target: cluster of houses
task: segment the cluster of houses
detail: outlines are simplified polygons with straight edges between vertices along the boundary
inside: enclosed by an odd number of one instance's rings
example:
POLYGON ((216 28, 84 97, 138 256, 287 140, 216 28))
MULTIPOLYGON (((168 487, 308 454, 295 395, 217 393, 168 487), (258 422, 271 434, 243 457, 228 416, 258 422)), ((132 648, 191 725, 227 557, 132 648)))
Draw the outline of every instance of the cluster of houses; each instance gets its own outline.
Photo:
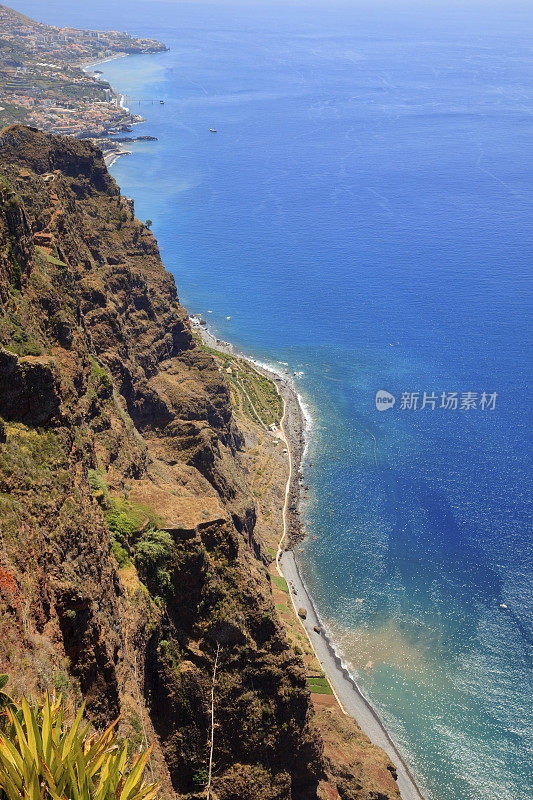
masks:
POLYGON ((98 137, 117 132, 131 130, 131 124, 140 120, 121 107, 118 99, 108 85, 87 74, 79 67, 83 64, 125 52, 153 52, 165 49, 163 45, 152 40, 135 38, 118 31, 105 32, 70 28, 56 28, 35 22, 4 6, 0 6, 0 127, 18 121, 52 132, 69 135, 98 137))

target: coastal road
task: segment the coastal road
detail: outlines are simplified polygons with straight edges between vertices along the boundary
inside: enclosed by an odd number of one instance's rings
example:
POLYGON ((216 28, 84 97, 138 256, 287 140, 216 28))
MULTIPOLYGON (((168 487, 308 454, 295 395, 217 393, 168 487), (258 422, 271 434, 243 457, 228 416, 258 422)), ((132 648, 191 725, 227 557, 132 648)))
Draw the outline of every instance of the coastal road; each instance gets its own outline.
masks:
POLYGON ((342 664, 324 633, 318 634, 313 630, 314 626, 321 626, 312 603, 300 576, 293 551, 285 551, 279 561, 281 571, 290 587, 290 594, 295 612, 300 608, 305 608, 307 615, 305 621, 298 618, 305 630, 320 663, 331 684, 344 712, 354 717, 360 727, 369 737, 372 742, 384 750, 396 767, 398 775, 397 781, 401 794, 402 800, 427 800, 421 792, 409 768, 388 733, 377 713, 360 691, 356 684, 342 664))

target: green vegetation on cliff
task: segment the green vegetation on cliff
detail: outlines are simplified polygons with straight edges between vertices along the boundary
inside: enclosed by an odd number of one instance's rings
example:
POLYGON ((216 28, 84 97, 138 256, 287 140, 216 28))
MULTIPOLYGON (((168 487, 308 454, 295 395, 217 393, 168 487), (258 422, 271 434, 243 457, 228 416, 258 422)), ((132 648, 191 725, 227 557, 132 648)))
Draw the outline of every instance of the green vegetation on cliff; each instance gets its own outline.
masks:
POLYGON ((202 342, 198 333, 193 333, 195 338, 203 349, 212 356, 223 372, 232 392, 232 402, 237 409, 241 409, 253 422, 258 422, 266 427, 273 425, 278 426, 283 413, 283 404, 274 384, 257 370, 245 359, 229 355, 209 347, 202 342))

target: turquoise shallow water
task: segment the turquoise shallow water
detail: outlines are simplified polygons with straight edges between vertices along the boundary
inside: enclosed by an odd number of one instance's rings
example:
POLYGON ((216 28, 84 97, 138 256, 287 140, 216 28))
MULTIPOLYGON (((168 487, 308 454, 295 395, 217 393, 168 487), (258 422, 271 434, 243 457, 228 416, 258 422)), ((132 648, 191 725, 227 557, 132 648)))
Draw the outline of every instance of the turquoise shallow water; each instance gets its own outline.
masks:
MULTIPOLYGON (((319 610, 347 664, 379 710, 433 800, 525 800, 533 796, 531 753, 531 465, 529 457, 530 383, 531 54, 527 35, 532 16, 525 6, 482 3, 472 5, 344 4, 284 5, 127 2, 73 9, 63 0, 50 4, 48 20, 101 28, 103 8, 110 26, 163 38, 172 48, 168 54, 113 61, 101 69, 148 121, 137 133, 157 135, 159 142, 133 145, 134 156, 120 159, 112 169, 124 192, 135 198, 137 215, 152 219, 166 266, 175 274, 182 302, 207 317, 217 332, 257 358, 288 364, 312 418, 305 476, 313 491, 303 510, 312 536, 301 553, 303 569, 319 610), (498 393, 494 410, 439 409, 441 392, 498 393), (436 393, 436 409, 401 409, 402 392, 436 393), (373 396, 381 388, 398 397, 393 410, 377 412, 373 396)), ((17 7, 35 15, 35 1, 17 7)))

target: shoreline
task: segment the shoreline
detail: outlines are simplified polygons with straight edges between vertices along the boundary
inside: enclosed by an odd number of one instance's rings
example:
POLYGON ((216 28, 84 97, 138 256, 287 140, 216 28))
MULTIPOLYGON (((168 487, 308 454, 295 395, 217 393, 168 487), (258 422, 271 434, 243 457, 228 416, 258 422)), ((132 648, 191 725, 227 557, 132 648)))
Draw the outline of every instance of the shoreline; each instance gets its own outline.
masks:
MULTIPOLYGON (((278 572, 287 581, 293 611, 329 681, 342 713, 353 717, 361 729, 373 743, 385 751, 395 766, 397 773, 397 782, 402 800, 429 800, 421 791, 413 774, 376 710, 365 696, 337 653, 334 643, 325 631, 311 596, 303 580, 293 547, 304 538, 299 509, 302 478, 302 466, 306 448, 307 419, 301 399, 292 384, 288 372, 259 362, 241 353, 230 343, 217 338, 197 315, 190 315, 191 326, 209 348, 244 359, 263 375, 273 381, 283 402, 284 414, 279 426, 286 445, 289 464, 289 476, 286 485, 283 512, 283 533, 279 542, 275 561, 278 572), (298 605, 306 609, 307 615, 305 620, 299 616, 295 603, 296 592, 298 597, 298 605), (316 625, 321 629, 320 635, 313 630, 316 625)), ((120 151, 114 151, 104 155, 107 168, 111 167, 118 158, 132 152, 119 147, 120 151)), ((111 58, 85 65, 84 70, 126 55, 120 54, 111 58)), ((124 97, 112 89, 120 103, 123 108, 124 97)))
POLYGON ((100 60, 77 64, 82 71, 87 72, 91 67, 95 67, 108 62, 121 58, 127 57, 130 54, 126 53, 118 53, 118 54, 100 60))
MULTIPOLYGON (((112 149, 103 149, 102 151, 106 168, 110 169, 120 157, 127 155, 132 155, 132 151, 117 145, 117 147, 112 149)), ((79 64, 79 68, 87 74, 95 67, 118 59, 127 57, 128 53, 120 53, 113 56, 103 59, 86 63, 79 64)), ((127 113, 131 113, 125 105, 125 96, 111 87, 111 90, 117 101, 118 106, 127 113)))
POLYGON ((382 748, 391 759, 397 771, 397 781, 402 800, 428 800, 420 788, 409 766, 396 745, 379 714, 361 690, 340 657, 332 640, 325 630, 312 598, 302 577, 294 548, 304 537, 299 512, 300 488, 305 443, 306 419, 300 398, 290 382, 290 376, 241 353, 230 343, 219 339, 200 322, 198 317, 191 315, 191 325, 208 347, 245 360, 266 377, 273 381, 283 401, 284 413, 280 425, 286 446, 289 463, 289 477, 286 484, 283 514, 283 533, 280 539, 276 556, 276 567, 279 574, 287 581, 293 611, 329 681, 342 713, 354 718, 361 729, 374 744, 382 748), (304 607, 308 615, 303 620, 298 614, 296 599, 299 607, 304 607), (314 631, 315 625, 321 629, 320 635, 314 631))
MULTIPOLYGON (((116 148, 102 150, 106 166, 108 169, 113 166, 120 157, 126 155, 131 155, 133 152, 118 145, 116 148)), ((118 59, 125 58, 130 54, 124 52, 96 61, 78 64, 79 68, 87 74, 94 73, 94 68, 118 59)), ((119 92, 111 85, 111 90, 112 94, 115 98, 117 106, 133 118, 135 117, 130 110, 125 104, 125 95, 119 92)), ((141 124, 146 121, 142 118, 136 119, 132 119, 131 125, 141 124)))
POLYGON ((285 549, 280 560, 282 573, 289 586, 291 602, 295 613, 330 683, 336 698, 343 713, 353 717, 363 732, 367 734, 372 743, 382 748, 390 758, 397 771, 397 781, 402 800, 430 800, 422 792, 410 768, 392 738, 385 724, 371 702, 364 694, 339 655, 333 641, 325 630, 312 598, 302 577, 295 553, 290 549, 285 549), (298 615, 294 597, 298 598, 298 606, 305 608, 307 615, 305 620, 298 615), (321 635, 314 632, 314 626, 321 628, 321 635))
POLYGON ((124 148, 118 147, 117 149, 107 150, 102 150, 103 155, 104 159, 107 169, 113 166, 116 161, 122 156, 128 155, 132 155, 132 151, 124 148))

